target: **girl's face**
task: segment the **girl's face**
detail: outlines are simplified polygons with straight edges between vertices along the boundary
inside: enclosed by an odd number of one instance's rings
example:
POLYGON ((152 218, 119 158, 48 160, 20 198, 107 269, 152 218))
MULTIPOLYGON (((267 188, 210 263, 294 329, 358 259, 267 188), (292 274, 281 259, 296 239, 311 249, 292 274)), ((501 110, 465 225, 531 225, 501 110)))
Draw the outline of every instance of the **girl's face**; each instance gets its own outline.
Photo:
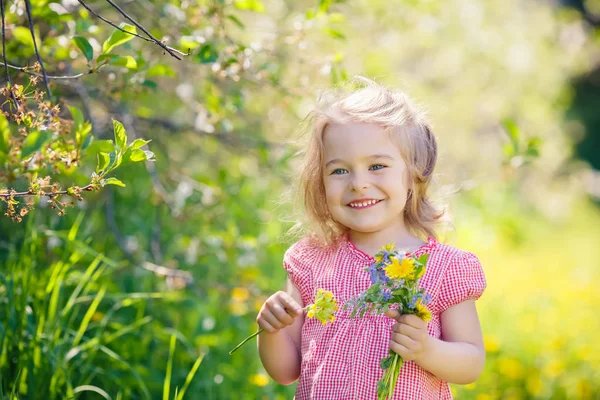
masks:
POLYGON ((333 219, 351 230, 362 233, 374 233, 386 230, 393 231, 404 227, 403 212, 406 203, 408 175, 406 165, 397 146, 391 140, 388 133, 382 128, 376 125, 361 123, 344 123, 342 124, 329 124, 324 133, 324 157, 323 174, 327 205, 333 219))

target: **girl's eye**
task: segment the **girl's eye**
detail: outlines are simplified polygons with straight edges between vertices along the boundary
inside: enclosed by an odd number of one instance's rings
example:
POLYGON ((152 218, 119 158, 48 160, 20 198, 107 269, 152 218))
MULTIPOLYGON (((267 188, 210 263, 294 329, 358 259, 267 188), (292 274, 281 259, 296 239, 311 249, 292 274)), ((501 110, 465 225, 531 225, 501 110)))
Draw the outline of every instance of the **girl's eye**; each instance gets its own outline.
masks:
POLYGON ((370 167, 371 170, 379 170, 385 168, 385 166, 381 164, 375 164, 370 167))
POLYGON ((344 174, 348 171, 347 170, 339 168, 332 171, 331 175, 339 175, 344 174))

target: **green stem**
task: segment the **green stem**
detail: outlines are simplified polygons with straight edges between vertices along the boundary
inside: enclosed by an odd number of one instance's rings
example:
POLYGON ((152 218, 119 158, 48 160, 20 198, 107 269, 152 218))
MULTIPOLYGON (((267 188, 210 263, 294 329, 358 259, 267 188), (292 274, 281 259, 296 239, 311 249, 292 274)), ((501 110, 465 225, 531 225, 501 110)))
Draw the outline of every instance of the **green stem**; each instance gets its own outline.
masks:
MULTIPOLYGON (((231 355, 243 345, 250 340, 258 335, 264 331, 263 327, 256 332, 245 339, 233 349, 229 352, 229 355, 231 355)), ((310 305, 303 308, 303 311, 307 311, 310 307, 312 305, 310 305)), ((289 315, 290 314, 291 315, 289 311, 287 311, 289 315)))
POLYGON ((245 339, 233 349, 229 352, 229 355, 231 355, 238 349, 247 342, 265 330, 261 328, 256 332, 245 339))

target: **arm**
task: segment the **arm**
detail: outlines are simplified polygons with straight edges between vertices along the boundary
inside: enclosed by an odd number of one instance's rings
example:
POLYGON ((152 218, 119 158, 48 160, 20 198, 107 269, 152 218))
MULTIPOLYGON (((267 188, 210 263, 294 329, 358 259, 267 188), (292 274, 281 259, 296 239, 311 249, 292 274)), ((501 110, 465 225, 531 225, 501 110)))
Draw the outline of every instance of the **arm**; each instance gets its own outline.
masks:
POLYGON ((390 311, 389 316, 396 319, 398 323, 393 326, 393 332, 389 347, 402 356, 404 360, 413 360, 422 368, 435 375, 442 380, 457 384, 468 384, 477 380, 483 368, 485 360, 485 352, 480 325, 474 301, 468 300, 448 308, 441 314, 442 336, 441 340, 428 335, 426 323, 414 315, 401 315, 390 311))
POLYGON ((301 331, 304 320, 304 316, 302 312, 295 318, 287 314, 283 307, 291 311, 295 308, 303 309, 304 305, 299 290, 288 278, 285 292, 279 292, 282 302, 273 301, 269 302, 275 295, 268 300, 259 314, 259 325, 265 329, 258 337, 258 349, 261 360, 266 371, 278 383, 288 385, 296 381, 300 375, 301 355, 301 331), (269 307, 273 310, 272 315, 263 310, 269 307))

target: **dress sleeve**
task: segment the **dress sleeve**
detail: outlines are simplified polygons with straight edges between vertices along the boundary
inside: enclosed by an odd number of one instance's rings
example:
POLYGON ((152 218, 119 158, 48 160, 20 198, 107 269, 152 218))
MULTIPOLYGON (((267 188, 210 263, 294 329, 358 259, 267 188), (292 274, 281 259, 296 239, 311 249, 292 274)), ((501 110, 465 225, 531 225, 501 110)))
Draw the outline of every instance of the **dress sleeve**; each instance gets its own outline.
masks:
POLYGON ((484 272, 478 258, 472 252, 464 252, 452 260, 443 278, 439 295, 439 307, 441 312, 452 306, 467 300, 477 300, 483 293, 487 285, 484 272))
POLYGON ((305 306, 312 303, 313 294, 312 281, 312 272, 310 260, 307 253, 306 245, 301 241, 291 246, 284 254, 283 265, 292 283, 297 287, 300 293, 305 306))

